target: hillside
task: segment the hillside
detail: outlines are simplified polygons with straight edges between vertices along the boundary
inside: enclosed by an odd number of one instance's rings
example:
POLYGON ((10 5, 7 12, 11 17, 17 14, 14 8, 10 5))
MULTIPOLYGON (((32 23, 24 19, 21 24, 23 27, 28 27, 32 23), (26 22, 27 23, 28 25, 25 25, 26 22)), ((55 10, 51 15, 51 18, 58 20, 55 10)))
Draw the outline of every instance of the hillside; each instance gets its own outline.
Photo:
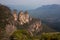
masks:
POLYGON ((42 33, 45 33, 43 32, 47 33, 58 32, 56 30, 50 27, 45 24, 42 24, 42 33))
POLYGON ((60 32, 56 32, 48 33, 43 33, 38 35, 32 36, 25 30, 18 30, 14 32, 10 38, 10 40, 60 40, 60 32))
MULTIPOLYGON (((40 19, 38 19, 30 17, 27 11, 23 12, 24 11, 20 11, 18 15, 17 14, 16 10, 15 10, 12 12, 9 7, 2 5, 0 5, 0 40, 9 40, 10 37, 15 31, 23 29, 22 30, 25 30, 29 32, 31 36, 32 35, 33 37, 34 33, 36 34, 41 31, 41 27, 42 29, 40 19)), ((23 32, 24 31, 22 31, 22 32, 23 32)))
POLYGON ((29 14, 33 16, 34 17, 39 18, 43 21, 42 22, 46 24, 50 27, 58 31, 60 31, 60 24, 59 26, 60 22, 60 5, 54 4, 52 5, 45 5, 36 9, 28 11, 31 13, 29 14), (35 15, 34 16, 34 14, 35 14, 35 15))
POLYGON ((35 37, 39 39, 40 39, 40 36, 42 33, 55 32, 57 31, 51 28, 45 24, 42 24, 45 22, 42 22, 42 20, 38 18, 32 17, 29 15, 28 11, 22 12, 24 11, 20 11, 18 14, 16 10, 11 11, 9 8, 9 7, 2 5, 0 5, 0 40, 11 40, 9 39, 13 40, 14 39, 15 40, 17 37, 17 40, 20 40, 18 39, 23 40, 21 39, 25 40, 23 39, 29 40, 27 39, 35 40, 35 37), (36 36, 39 35, 38 37, 36 36), (20 35, 20 36, 19 37, 19 35, 20 35))

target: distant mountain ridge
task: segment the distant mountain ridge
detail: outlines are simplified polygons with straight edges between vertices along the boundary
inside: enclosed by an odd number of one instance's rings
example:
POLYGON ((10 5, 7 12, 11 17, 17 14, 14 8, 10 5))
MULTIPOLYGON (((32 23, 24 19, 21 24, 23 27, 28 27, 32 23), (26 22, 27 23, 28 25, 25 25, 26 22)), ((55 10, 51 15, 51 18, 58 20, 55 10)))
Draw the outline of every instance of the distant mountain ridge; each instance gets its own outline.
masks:
POLYGON ((54 4, 52 5, 46 5, 33 10, 28 11, 30 12, 30 14, 34 15, 35 13, 36 18, 39 14, 40 18, 42 14, 43 16, 43 14, 47 16, 48 15, 50 14, 50 16, 53 12, 53 14, 58 13, 60 12, 59 9, 60 11, 60 5, 54 4))
POLYGON ((60 31, 60 24, 59 26, 60 22, 60 5, 54 4, 52 5, 46 5, 38 8, 34 10, 30 10, 29 13, 30 11, 30 15, 33 15, 31 16, 36 17, 42 19, 42 21, 48 25, 52 28, 57 29, 55 30, 60 31))

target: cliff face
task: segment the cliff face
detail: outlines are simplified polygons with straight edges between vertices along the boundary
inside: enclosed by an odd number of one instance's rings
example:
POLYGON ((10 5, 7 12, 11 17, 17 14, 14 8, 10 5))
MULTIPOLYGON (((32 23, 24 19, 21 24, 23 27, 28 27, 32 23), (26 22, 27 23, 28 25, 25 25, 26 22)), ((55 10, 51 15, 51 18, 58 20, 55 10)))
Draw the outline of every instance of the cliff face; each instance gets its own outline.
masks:
MULTIPOLYGON (((40 32, 42 27, 41 27, 41 21, 39 19, 33 18, 29 16, 28 12, 26 11, 25 12, 21 11, 19 12, 19 14, 17 14, 16 10, 13 11, 13 12, 11 13, 11 10, 7 7, 6 6, 0 5, 0 13, 1 15, 0 15, 0 29, 2 28, 3 29, 4 28, 5 34, 4 35, 2 35, 3 36, 1 40, 8 40, 9 38, 13 34, 14 31, 18 30, 18 29, 26 29, 33 37, 34 31, 36 33, 40 32)), ((0 30, 0 34, 2 34, 0 30)), ((0 35, 1 36, 1 35, 0 35)))
POLYGON ((31 26, 30 24, 28 30, 32 36, 38 34, 36 33, 40 33, 42 30, 42 28, 41 21, 36 19, 37 20, 33 19, 32 22, 31 20, 32 24, 31 22, 31 26), (33 20, 34 22, 33 21, 32 23, 33 20))
POLYGON ((16 27, 14 22, 13 17, 11 13, 11 10, 7 7, 3 5, 0 5, 0 40, 8 40, 8 38, 12 32, 14 32, 16 27))
POLYGON ((19 14, 16 12, 15 13, 13 12, 14 15, 13 16, 14 16, 14 19, 17 19, 17 20, 15 20, 19 24, 17 26, 18 29, 26 29, 27 31, 29 31, 30 34, 33 35, 33 32, 36 32, 37 33, 40 32, 42 30, 42 27, 41 27, 41 20, 36 18, 33 18, 29 16, 29 15, 27 11, 24 12, 22 11, 19 12, 19 14), (19 15, 17 16, 17 14, 19 15), (15 14, 16 14, 16 15, 15 14), (15 16, 14 16, 15 15, 15 16))

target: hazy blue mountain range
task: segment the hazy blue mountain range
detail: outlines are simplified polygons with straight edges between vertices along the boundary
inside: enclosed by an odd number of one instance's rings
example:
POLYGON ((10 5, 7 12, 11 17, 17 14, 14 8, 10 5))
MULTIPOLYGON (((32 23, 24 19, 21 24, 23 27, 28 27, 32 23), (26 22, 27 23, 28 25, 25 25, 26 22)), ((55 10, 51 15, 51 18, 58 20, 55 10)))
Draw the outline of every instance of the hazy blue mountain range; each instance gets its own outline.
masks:
POLYGON ((36 9, 32 10, 29 11, 30 15, 32 15, 34 17, 40 18, 41 19, 43 23, 47 24, 48 26, 57 30, 58 31, 60 31, 60 5, 54 4, 52 5, 45 5, 36 9))
POLYGON ((60 5, 53 4, 53 5, 46 5, 33 10, 31 10, 29 11, 31 15, 36 16, 36 17, 44 17, 45 18, 45 17, 52 17, 53 16, 53 17, 59 16, 59 13, 60 13, 60 5), (43 15, 45 15, 43 16, 43 15), (57 15, 56 14, 57 14, 57 15), (56 16, 55 15, 56 15, 56 16))

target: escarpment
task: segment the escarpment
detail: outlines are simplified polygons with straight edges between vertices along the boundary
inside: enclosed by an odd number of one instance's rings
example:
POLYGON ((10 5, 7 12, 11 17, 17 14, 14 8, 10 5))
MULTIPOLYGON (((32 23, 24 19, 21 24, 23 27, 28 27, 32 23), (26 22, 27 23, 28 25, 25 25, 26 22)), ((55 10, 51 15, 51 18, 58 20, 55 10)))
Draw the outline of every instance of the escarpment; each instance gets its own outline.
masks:
MULTIPOLYGON (((41 26, 41 20, 40 19, 37 19, 30 16, 29 14, 28 11, 25 11, 25 12, 21 11, 18 14, 16 10, 11 11, 9 8, 3 5, 0 5, 0 29, 1 29, 0 34, 2 34, 1 31, 3 32, 2 30, 4 30, 5 32, 4 35, 2 35, 3 36, 1 40, 9 40, 9 38, 14 33, 14 31, 16 31, 16 30, 24 29, 27 30, 33 37, 34 31, 35 33, 41 32, 42 29, 42 26, 41 26), (3 29, 4 28, 4 29, 3 29)), ((0 36, 1 36, 1 35, 0 36)))

